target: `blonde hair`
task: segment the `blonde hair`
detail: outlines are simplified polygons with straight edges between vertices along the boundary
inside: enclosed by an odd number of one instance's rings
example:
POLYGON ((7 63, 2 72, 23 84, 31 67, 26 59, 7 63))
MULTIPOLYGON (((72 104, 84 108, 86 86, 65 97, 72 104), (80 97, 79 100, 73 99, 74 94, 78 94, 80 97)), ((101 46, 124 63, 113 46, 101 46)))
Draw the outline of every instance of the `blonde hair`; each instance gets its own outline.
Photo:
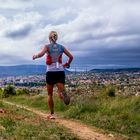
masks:
POLYGON ((49 34, 49 40, 55 42, 56 42, 57 38, 58 40, 58 35, 56 31, 51 31, 49 34))

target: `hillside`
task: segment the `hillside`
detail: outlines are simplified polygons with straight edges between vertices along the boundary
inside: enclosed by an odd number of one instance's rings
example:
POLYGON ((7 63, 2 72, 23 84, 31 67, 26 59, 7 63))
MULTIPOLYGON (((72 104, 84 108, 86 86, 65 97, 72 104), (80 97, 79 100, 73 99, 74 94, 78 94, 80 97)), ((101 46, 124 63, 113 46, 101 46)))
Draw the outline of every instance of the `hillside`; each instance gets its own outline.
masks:
POLYGON ((0 66, 0 77, 8 76, 12 76, 27 75, 42 74, 45 73, 46 69, 47 68, 43 65, 18 65, 16 66, 0 66))
POLYGON ((136 72, 140 71, 140 68, 119 68, 117 69, 93 69, 89 71, 91 72, 136 72))
MULTIPOLYGON (((12 76, 16 76, 35 75, 45 74, 46 70, 46 66, 44 65, 18 65, 14 66, 0 66, 0 77, 12 76)), ((93 69, 87 72, 94 72, 98 73, 99 72, 135 72, 140 71, 140 68, 123 68, 119 69, 93 69)), ((72 73, 72 72, 66 69, 65 72, 68 74, 72 73)))
MULTIPOLYGON (((28 75, 26 76, 30 75, 34 75, 45 74, 46 72, 46 66, 44 65, 17 65, 15 66, 0 66, 0 77, 13 76, 23 76, 28 75)), ((65 71, 66 73, 70 73, 70 71, 66 70, 65 71)))

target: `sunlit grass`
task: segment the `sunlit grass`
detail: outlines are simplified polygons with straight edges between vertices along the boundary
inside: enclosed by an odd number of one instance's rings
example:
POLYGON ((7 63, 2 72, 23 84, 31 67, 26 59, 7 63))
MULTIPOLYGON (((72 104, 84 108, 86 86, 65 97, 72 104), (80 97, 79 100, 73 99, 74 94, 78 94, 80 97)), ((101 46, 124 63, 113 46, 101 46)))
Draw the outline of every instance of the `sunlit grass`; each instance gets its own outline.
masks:
POLYGON ((80 100, 80 102, 73 105, 68 109, 70 110, 65 111, 65 116, 69 118, 79 119, 83 121, 84 122, 86 122, 91 125, 96 126, 105 130, 113 131, 119 133, 124 134, 137 139, 140 139, 140 101, 140 97, 129 97, 125 98, 119 97, 115 97, 117 98, 104 98, 106 99, 99 98, 94 99, 96 100, 87 99, 90 101, 86 102, 84 100, 82 104, 80 100))
MULTIPOLYGON (((71 105, 67 106, 58 98, 56 94, 54 94, 55 111, 60 114, 67 118, 77 119, 83 121, 83 122, 96 127, 101 128, 107 131, 113 132, 126 135, 132 138, 137 140, 140 139, 140 97, 136 96, 125 97, 121 96, 111 97, 107 96, 104 92, 99 93, 99 92, 96 94, 85 95, 75 94, 71 93, 71 105)), ((44 111, 48 111, 47 102, 47 95, 45 94, 43 95, 36 95, 32 96, 27 95, 21 96, 16 97, 16 96, 9 97, 8 100, 21 104, 21 103, 41 110, 44 111)))
POLYGON ((11 140, 15 139, 20 140, 24 139, 29 140, 33 139, 56 140, 61 140, 59 139, 66 140, 64 139, 71 140, 79 140, 74 135, 69 133, 68 130, 65 129, 57 125, 55 122, 51 121, 44 120, 44 119, 30 112, 26 111, 23 109, 19 109, 14 106, 11 106, 4 104, 1 101, 1 109, 2 109, 6 112, 1 113, 0 118, 0 139, 6 139, 11 140))

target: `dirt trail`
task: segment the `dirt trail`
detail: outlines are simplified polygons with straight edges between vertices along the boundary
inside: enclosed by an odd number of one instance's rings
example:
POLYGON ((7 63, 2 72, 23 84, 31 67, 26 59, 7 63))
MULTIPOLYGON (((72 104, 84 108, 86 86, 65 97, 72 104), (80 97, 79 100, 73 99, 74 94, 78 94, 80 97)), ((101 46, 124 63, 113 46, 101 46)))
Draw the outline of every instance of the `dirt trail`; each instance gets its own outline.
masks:
MULTIPOLYGON (((104 134, 100 132, 99 131, 97 128, 94 128, 81 123, 77 121, 69 120, 59 117, 58 116, 55 120, 55 122, 59 124, 60 125, 64 126, 64 127, 69 129, 72 133, 77 135, 80 139, 87 140, 111 140, 116 139, 112 136, 114 135, 110 135, 110 136, 106 134, 104 134)), ((37 110, 21 105, 17 105, 17 104, 6 101, 3 101, 3 102, 8 104, 11 105, 16 106, 16 107, 24 109, 34 113, 46 119, 46 116, 47 114, 37 110)))

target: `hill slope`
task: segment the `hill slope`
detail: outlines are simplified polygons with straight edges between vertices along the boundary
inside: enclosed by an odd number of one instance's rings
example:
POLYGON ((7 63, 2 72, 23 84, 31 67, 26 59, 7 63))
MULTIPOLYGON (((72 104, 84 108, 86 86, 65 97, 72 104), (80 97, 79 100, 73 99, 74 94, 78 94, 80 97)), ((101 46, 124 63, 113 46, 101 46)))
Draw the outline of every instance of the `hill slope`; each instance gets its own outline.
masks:
MULTIPOLYGON (((0 66, 0 77, 13 76, 21 76, 28 75, 26 76, 30 75, 34 75, 45 74, 46 72, 46 66, 44 65, 17 65, 15 66, 0 66)), ((70 71, 66 70, 64 71, 67 73, 71 73, 70 71)))
POLYGON ((19 65, 15 66, 0 66, 0 77, 7 76, 13 76, 24 75, 28 75, 41 74, 45 73, 46 69, 47 68, 43 65, 19 65))

